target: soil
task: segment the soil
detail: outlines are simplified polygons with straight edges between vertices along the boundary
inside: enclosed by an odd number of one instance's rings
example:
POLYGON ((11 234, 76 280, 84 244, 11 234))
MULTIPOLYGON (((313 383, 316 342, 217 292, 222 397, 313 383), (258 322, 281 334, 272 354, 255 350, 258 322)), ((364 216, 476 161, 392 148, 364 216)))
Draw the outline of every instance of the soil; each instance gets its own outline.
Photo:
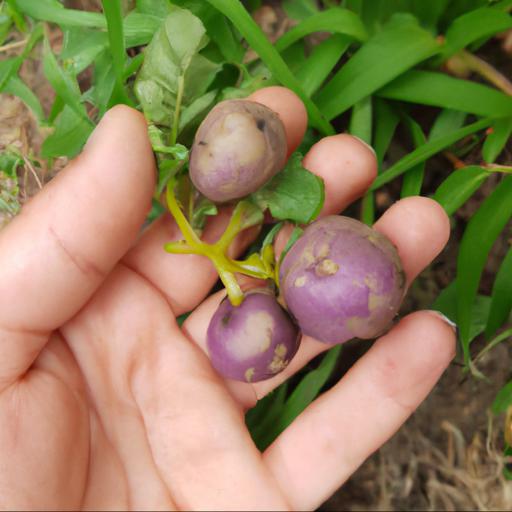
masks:
MULTIPOLYGON (((488 411, 497 391, 512 378, 512 345, 509 340, 489 352, 478 366, 479 370, 489 377, 489 381, 475 379, 462 372, 460 357, 452 364, 428 398, 388 443, 366 461, 348 481, 320 510, 512 510, 512 483, 503 478, 503 446, 504 418, 493 418, 488 411)), ((26 165, 21 172, 21 203, 38 191, 40 182, 45 183, 65 165, 65 159, 54 162, 50 171, 36 157, 42 138, 31 115, 18 100, 6 95, 0 95, 0 149, 14 143, 28 159, 35 158, 37 166, 26 165)), ((462 233, 468 221, 486 196, 492 191, 500 177, 495 175, 453 217, 451 239, 443 252, 416 280, 404 305, 404 312, 430 307, 438 293, 455 278, 456 257, 462 233)), ((512 241, 512 223, 493 246, 481 283, 480 293, 489 294, 499 265, 512 241)), ((429 195, 453 168, 454 154, 443 154, 429 160, 422 194, 429 195)), ((23 77, 44 100, 44 108, 49 111, 53 95, 43 76, 39 60, 23 66, 23 77)), ((512 60, 502 48, 504 39, 490 41, 479 51, 479 55, 502 71, 507 76, 512 76, 512 60)), ((271 38, 289 22, 283 18, 277 2, 271 2, 259 15, 271 38)), ((377 194, 377 213, 381 213, 399 197, 400 183, 396 180, 377 194)), ((359 343, 348 343, 338 373, 338 378, 364 351, 359 343)), ((400 155, 409 150, 409 140, 403 134, 395 142, 390 155, 400 155)), ((480 163, 480 145, 463 158, 465 164, 480 163)), ((512 165, 512 143, 499 158, 499 164, 512 165)), ((98 7, 98 3, 87 0, 75 0, 74 6, 80 8, 98 7)), ((419 112, 419 119, 428 123, 432 116, 432 108, 419 112)), ((484 342, 478 338, 473 345, 477 350, 484 342)), ((357 216, 359 204, 350 208, 357 216)))

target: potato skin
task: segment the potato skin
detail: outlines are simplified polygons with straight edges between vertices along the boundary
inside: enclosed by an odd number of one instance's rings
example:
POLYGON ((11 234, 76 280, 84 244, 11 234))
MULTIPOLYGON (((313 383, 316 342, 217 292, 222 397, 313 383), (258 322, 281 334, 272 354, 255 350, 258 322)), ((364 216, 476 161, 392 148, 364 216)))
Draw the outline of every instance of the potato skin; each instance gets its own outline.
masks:
POLYGON ((265 289, 255 289, 246 293, 246 297, 240 306, 234 307, 227 298, 222 301, 210 322, 207 333, 207 347, 212 365, 224 377, 240 381, 255 382, 267 379, 282 371, 293 357, 298 349, 300 341, 300 332, 288 313, 281 307, 272 293, 265 289))
POLYGON ((303 234, 286 255, 280 268, 280 288, 288 309, 295 318, 303 333, 329 344, 342 343, 352 338, 373 338, 387 329, 397 313, 403 297, 405 288, 405 279, 402 265, 395 247, 386 237, 353 218, 338 216, 328 216, 317 221, 306 228, 303 234))
POLYGON ((191 179, 197 189, 205 196, 214 202, 221 203, 241 198, 254 192, 281 170, 285 163, 287 152, 286 136, 283 124, 276 113, 262 104, 246 100, 227 100, 216 105, 202 122, 196 134, 191 152, 189 167, 191 179))

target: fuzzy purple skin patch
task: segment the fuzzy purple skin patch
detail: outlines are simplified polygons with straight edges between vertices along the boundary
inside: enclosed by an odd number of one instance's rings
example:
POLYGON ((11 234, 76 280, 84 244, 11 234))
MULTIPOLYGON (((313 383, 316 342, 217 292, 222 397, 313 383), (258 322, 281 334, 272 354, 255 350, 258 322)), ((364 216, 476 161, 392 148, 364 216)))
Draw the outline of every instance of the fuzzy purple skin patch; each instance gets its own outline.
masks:
POLYGON ((280 270, 280 285, 287 307, 297 321, 303 333, 329 344, 342 343, 352 338, 373 338, 387 329, 397 313, 403 297, 405 281, 401 263, 395 247, 386 237, 353 218, 339 216, 329 216, 315 222, 306 228, 303 234, 284 258, 280 270))
POLYGON ((274 295, 265 290, 258 289, 249 291, 240 306, 232 306, 228 299, 224 299, 212 318, 207 333, 207 347, 212 364, 221 375, 227 378, 248 382, 255 382, 269 378, 283 370, 298 350, 300 339, 300 332, 288 314, 278 303, 274 295))
POLYGON ((215 202, 221 203, 244 197, 257 190, 281 170, 285 163, 287 148, 286 136, 283 124, 275 112, 263 105, 247 100, 229 100, 220 103, 213 108, 201 124, 196 134, 190 157, 190 176, 196 188, 205 196, 215 202))

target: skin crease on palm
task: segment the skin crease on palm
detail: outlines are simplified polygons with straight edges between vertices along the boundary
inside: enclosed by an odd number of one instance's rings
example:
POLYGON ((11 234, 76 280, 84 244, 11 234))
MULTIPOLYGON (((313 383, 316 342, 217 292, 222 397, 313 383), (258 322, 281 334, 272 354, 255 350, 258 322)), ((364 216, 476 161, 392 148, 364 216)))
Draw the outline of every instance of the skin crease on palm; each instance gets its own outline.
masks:
MULTIPOLYGON (((126 107, 116 107, 105 115, 82 154, 41 191, 0 234, 0 509, 273 510, 314 509, 330 496, 370 454, 389 438, 424 399, 454 356, 454 330, 434 312, 417 312, 405 317, 374 345, 335 386, 314 403, 262 454, 256 449, 244 424, 244 411, 327 346, 306 337, 297 355, 285 373, 255 385, 225 381, 213 371, 204 350, 206 327, 222 295, 206 296, 217 278, 209 263, 198 256, 166 254, 162 245, 181 236, 170 218, 161 219, 141 234, 154 186, 154 162, 142 115, 126 107), (181 331, 174 317, 195 307, 181 331)), ((370 149, 350 135, 336 135, 317 142, 304 158, 304 166, 323 177, 327 188, 323 214, 337 213, 363 194, 376 174, 375 157, 370 149)), ((430 199, 413 197, 395 203, 375 225, 396 244, 410 282, 443 248, 450 230, 443 210, 430 199)), ((260 90, 251 97, 277 111, 285 125, 290 153, 299 143, 306 128, 306 114, 300 100, 288 90, 275 87, 260 90)), ((227 211, 209 223, 204 237, 215 240, 227 222, 227 211)), ((255 232, 241 235, 232 251, 238 254, 255 232)))

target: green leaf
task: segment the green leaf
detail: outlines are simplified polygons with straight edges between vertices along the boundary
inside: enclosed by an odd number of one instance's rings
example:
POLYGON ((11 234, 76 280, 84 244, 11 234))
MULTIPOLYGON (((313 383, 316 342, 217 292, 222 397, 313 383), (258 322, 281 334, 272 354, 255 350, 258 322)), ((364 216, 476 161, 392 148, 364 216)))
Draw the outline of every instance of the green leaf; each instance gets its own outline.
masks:
POLYGON ((169 0, 136 0, 136 8, 140 13, 152 15, 164 19, 169 13, 171 9, 171 4, 169 0))
MULTIPOLYGON (((402 185, 401 194, 401 198, 420 195, 423 182, 425 167, 425 160, 412 168, 404 175, 402 185)), ((405 125, 409 131, 415 148, 418 148, 426 143, 426 138, 421 127, 414 119, 409 116, 405 116, 404 121, 405 125)))
POLYGON ((210 5, 203 0, 176 0, 178 5, 189 10, 202 21, 206 29, 208 35, 216 45, 226 61, 233 63, 241 63, 243 59, 246 49, 241 43, 238 34, 235 35, 233 28, 226 17, 216 9, 212 9, 210 5))
POLYGON ((480 8, 464 14, 453 21, 446 32, 445 37, 445 46, 442 53, 444 60, 467 46, 471 43, 483 37, 487 37, 506 30, 512 27, 512 17, 505 12, 492 8, 480 8))
POLYGON ((73 27, 65 31, 67 36, 65 39, 66 43, 62 50, 60 57, 64 69, 71 74, 75 76, 83 71, 94 62, 97 57, 108 47, 108 38, 106 33, 95 30, 91 31, 73 27))
POLYGON ((302 155, 295 153, 290 158, 285 168, 264 186, 251 196, 262 209, 269 208, 273 218, 281 220, 289 220, 301 223, 308 223, 316 217, 322 208, 324 200, 324 185, 322 179, 305 169, 302 165, 302 155))
POLYGON ((434 140, 449 134, 461 128, 464 124, 467 114, 461 111, 448 109, 443 109, 436 118, 429 132, 429 140, 434 140))
POLYGON ((16 0, 16 3, 23 13, 37 20, 52 22, 64 26, 76 26, 94 28, 106 28, 106 21, 103 15, 99 13, 70 9, 66 9, 58 2, 51 0, 16 0))
POLYGON ((439 185, 433 197, 445 210, 448 215, 453 215, 478 189, 488 177, 491 174, 486 169, 479 166, 468 166, 453 172, 439 185))
POLYGON ((34 94, 30 88, 26 86, 24 82, 19 77, 11 77, 3 89, 3 93, 11 94, 18 97, 31 109, 39 124, 43 124, 45 120, 45 115, 39 100, 34 94))
POLYGON ((92 131, 93 127, 73 110, 70 106, 66 105, 59 117, 56 123, 54 132, 44 140, 41 150, 41 154, 44 158, 48 158, 66 156, 71 158, 77 155, 82 149, 92 131))
POLYGON ((153 16, 155 15, 140 13, 136 11, 132 11, 123 19, 123 29, 126 47, 128 48, 140 46, 148 44, 152 39, 154 35, 160 27, 165 17, 153 16))
POLYGON ((188 11, 175 6, 145 51, 145 60, 139 72, 135 85, 135 91, 147 118, 152 122, 163 125, 170 126, 173 122, 179 96, 180 82, 183 82, 183 94, 182 103, 185 107, 205 93, 207 88, 220 68, 218 64, 213 63, 198 53, 207 43, 205 28, 199 19, 188 11))
POLYGON ((0 11, 0 44, 3 44, 7 36, 8 35, 12 25, 12 17, 0 11))
POLYGON ((507 319, 512 309, 512 246, 504 258, 496 275, 491 296, 491 307, 485 331, 486 338, 491 337, 503 324, 507 319))
POLYGON ((483 116, 496 117, 508 117, 512 115, 512 98, 503 93, 492 88, 472 81, 454 78, 442 73, 416 70, 410 70, 377 92, 379 96, 391 99, 458 110, 483 116))
POLYGON ((215 101, 217 95, 217 91, 210 91, 193 101, 190 105, 183 109, 180 117, 179 128, 180 132, 187 128, 191 125, 198 126, 207 113, 212 107, 215 101))
POLYGON ((311 124, 325 134, 334 134, 334 130, 322 115, 315 103, 314 104, 304 91, 298 79, 290 70, 280 55, 263 33, 260 28, 245 9, 239 0, 206 0, 212 5, 230 19, 247 41, 251 47, 260 57, 277 80, 283 85, 293 90, 302 100, 307 109, 310 119, 311 124))
POLYGON ((512 380, 505 385, 505 386, 501 388, 496 397, 492 405, 492 411, 495 415, 506 412, 508 408, 512 405, 512 380))
POLYGON ((28 40, 21 54, 17 57, 0 61, 0 90, 1 92, 11 77, 14 77, 18 72, 22 64, 38 41, 43 37, 43 25, 38 24, 33 27, 28 40))
POLYGON ((399 122, 399 116, 390 104, 391 103, 379 98, 374 98, 374 122, 375 128, 373 142, 373 146, 375 150, 380 173, 382 169, 382 164, 396 129, 399 122))
POLYGON ((315 98, 321 111, 328 119, 332 119, 345 111, 361 99, 372 94, 383 86, 415 65, 433 55, 439 51, 439 45, 430 33, 421 28, 414 22, 409 19, 400 17, 390 23, 380 32, 367 41, 317 94, 315 98))
POLYGON ((98 110, 97 118, 100 119, 106 111, 110 97, 111 98, 115 83, 115 76, 110 55, 108 51, 101 52, 94 63, 93 82, 93 86, 84 94, 82 99, 94 105, 98 110))
POLYGON ((44 42, 43 67, 45 75, 55 91, 66 104, 80 117, 87 123, 92 124, 88 117, 84 106, 81 102, 81 96, 79 87, 76 79, 60 68, 50 46, 47 38, 45 37, 44 42))
POLYGON ((204 227, 206 220, 207 216, 214 216, 218 214, 218 210, 215 204, 206 198, 202 197, 197 205, 195 205, 191 220, 190 221, 192 226, 194 230, 202 231, 204 227))
POLYGON ((487 136, 482 149, 482 156, 487 163, 493 163, 502 151, 510 138, 512 134, 512 117, 499 119, 492 126, 492 132, 487 136))
POLYGON ((124 41, 121 0, 102 0, 103 8, 107 22, 109 47, 116 79, 113 95, 110 106, 120 103, 132 106, 132 102, 128 97, 124 88, 124 71, 127 58, 124 41))
POLYGON ((299 68, 296 72, 297 77, 301 84, 305 93, 309 96, 313 95, 327 78, 348 48, 351 40, 348 37, 336 34, 323 41, 314 47, 310 55, 299 68))
MULTIPOLYGON (((490 297, 483 295, 477 295, 472 304, 472 311, 469 335, 471 341, 484 331, 490 308, 491 301, 490 297)), ((458 324, 457 309, 457 287, 455 279, 444 289, 441 292, 430 308, 442 313, 455 323, 458 324)))
POLYGON ((278 419, 278 425, 279 433, 285 430, 306 408, 316 398, 334 370, 339 356, 342 349, 342 345, 337 345, 329 350, 318 367, 305 375, 287 400, 283 407, 278 419))
POLYGON ((359 41, 363 41, 367 39, 367 34, 363 24, 358 15, 351 11, 341 8, 332 8, 317 13, 309 17, 297 25, 293 27, 279 38, 275 44, 277 50, 281 52, 297 41, 314 32, 329 32, 333 34, 342 34, 359 41))
POLYGON ((425 144, 416 149, 401 159, 388 169, 377 177, 370 188, 370 190, 375 190, 411 169, 416 165, 422 162, 459 140, 475 132, 485 128, 492 123, 492 119, 482 119, 444 136, 429 141, 425 144))
MULTIPOLYGON (((361 100, 354 105, 352 109, 352 114, 350 120, 349 133, 359 138, 368 144, 372 144, 372 97, 371 96, 361 100)), ((373 193, 369 192, 363 197, 361 209, 361 220, 368 225, 372 225, 374 221, 374 200, 373 193)))
MULTIPOLYGON (((72 27, 91 28, 104 30, 107 29, 107 21, 103 14, 94 12, 63 8, 62 5, 51 0, 15 0, 25 14, 37 20, 55 23, 63 27, 72 27)), ((126 46, 129 48, 146 44, 150 41, 156 31, 162 23, 162 18, 148 14, 131 11, 123 21, 126 46)))
POLYGON ((287 16, 293 19, 298 20, 303 20, 317 13, 318 9, 315 0, 283 0, 282 4, 287 16))
POLYGON ((457 291, 458 321, 465 362, 469 362, 469 353, 471 314, 471 306, 476 295, 481 275, 490 250, 495 240, 512 216, 512 176, 507 176, 483 202, 468 224, 461 241, 457 263, 457 291))
POLYGON ((274 391, 270 393, 257 403, 257 405, 246 414, 246 424, 257 447, 261 451, 268 447, 277 436, 276 429, 277 421, 281 414, 286 397, 288 386, 286 381, 274 391))
POLYGON ((372 144, 372 97, 370 96, 361 100, 353 106, 351 118, 350 117, 349 133, 359 138, 368 144, 372 144))

